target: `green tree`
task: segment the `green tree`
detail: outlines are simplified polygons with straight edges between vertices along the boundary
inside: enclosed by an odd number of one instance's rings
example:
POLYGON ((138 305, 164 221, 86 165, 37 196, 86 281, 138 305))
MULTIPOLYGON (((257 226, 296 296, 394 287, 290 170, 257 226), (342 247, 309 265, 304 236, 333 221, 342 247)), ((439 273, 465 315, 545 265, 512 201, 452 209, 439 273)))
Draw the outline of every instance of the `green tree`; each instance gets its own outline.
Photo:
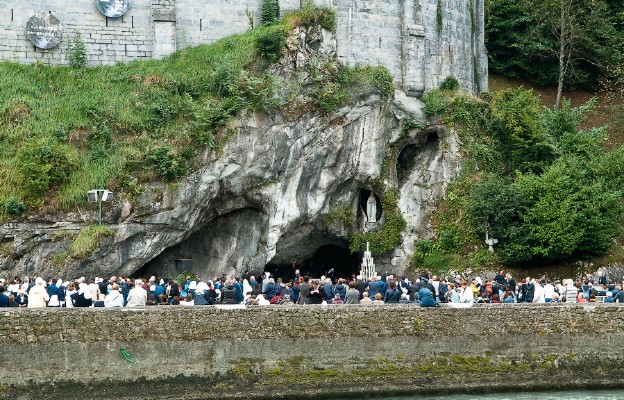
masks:
POLYGON ((621 3, 608 0, 529 0, 522 2, 511 0, 490 0, 487 5, 486 41, 490 58, 490 66, 493 71, 509 76, 528 79, 541 84, 558 84, 558 93, 556 107, 560 107, 564 85, 580 85, 595 89, 600 78, 606 76, 608 66, 617 65, 622 62, 622 46, 623 30, 617 28, 622 25, 621 3))
POLYGON ((526 172, 533 171, 539 171, 553 159, 553 150, 549 142, 544 129, 536 117, 542 109, 538 98, 529 90, 519 88, 515 89, 508 89, 497 93, 493 96, 490 107, 489 124, 489 132, 494 139, 496 148, 499 154, 503 169, 509 173, 516 171, 526 172))

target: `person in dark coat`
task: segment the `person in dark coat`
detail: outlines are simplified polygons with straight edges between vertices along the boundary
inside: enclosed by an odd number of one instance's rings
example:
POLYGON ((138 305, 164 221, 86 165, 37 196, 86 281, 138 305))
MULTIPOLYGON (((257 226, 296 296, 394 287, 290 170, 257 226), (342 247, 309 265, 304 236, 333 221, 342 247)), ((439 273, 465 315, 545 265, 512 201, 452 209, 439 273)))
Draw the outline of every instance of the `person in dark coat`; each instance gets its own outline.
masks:
POLYGON ((228 280, 225 285, 221 290, 221 304, 238 304, 238 296, 237 291, 232 281, 228 280))
POLYGON ((396 284, 395 282, 391 282, 388 289, 385 293, 384 299, 384 303, 397 304, 398 304, 401 296, 401 290, 396 288, 396 284))
POLYGON ((9 298, 5 293, 6 289, 5 286, 0 286, 0 307, 10 307, 10 302, 9 298))
POLYGON ((366 290, 367 284, 361 277, 359 278, 358 278, 355 284, 355 287, 358 291, 359 293, 359 297, 360 301, 363 297, 363 294, 366 290))
POLYGON ((266 299, 270 301, 276 294, 277 292, 277 288, 273 278, 269 278, 268 283, 263 293, 264 294, 265 294, 266 299))

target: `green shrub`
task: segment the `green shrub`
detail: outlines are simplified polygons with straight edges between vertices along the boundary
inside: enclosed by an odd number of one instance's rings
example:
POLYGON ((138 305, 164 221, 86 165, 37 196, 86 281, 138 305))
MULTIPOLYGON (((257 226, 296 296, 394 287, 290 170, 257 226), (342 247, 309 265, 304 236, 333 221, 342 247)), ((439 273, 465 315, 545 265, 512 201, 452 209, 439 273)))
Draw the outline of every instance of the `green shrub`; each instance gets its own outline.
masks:
POLYGON ((18 165, 17 169, 20 175, 21 181, 21 188, 25 193, 27 198, 33 199, 41 196, 49 189, 63 183, 71 173, 73 168, 73 164, 68 157, 68 153, 66 145, 52 144, 30 144, 18 153, 18 165))
POLYGON ((329 82, 320 86, 315 95, 317 101, 320 107, 325 113, 329 113, 335 111, 338 107, 346 102, 349 97, 347 93, 340 84, 333 82, 329 82))
POLYGON ((285 33, 282 27, 278 26, 279 27, 270 27, 273 29, 264 29, 255 39, 255 44, 258 54, 260 55, 269 62, 273 62, 279 59, 282 50, 285 44, 285 33))
POLYGON ((174 180, 183 176, 187 170, 187 165, 185 160, 183 160, 177 155, 172 147, 167 145, 164 145, 151 150, 146 156, 146 159, 152 166, 157 173, 168 180, 174 180))
POLYGON ((423 111, 426 116, 431 116, 440 115, 446 112, 450 109, 451 102, 447 92, 439 89, 435 89, 424 92, 421 100, 424 104, 423 111))
POLYGON ((15 198, 11 197, 5 201, 4 208, 5 213, 9 215, 12 215, 17 216, 23 214, 26 210, 26 206, 21 202, 15 198))
POLYGON ((458 91, 460 87, 459 81, 454 77, 452 76, 447 76, 441 84, 440 87, 441 90, 454 91, 458 91))
POLYGON ((440 228, 439 233, 439 239, 440 245, 443 251, 450 252, 456 251, 459 247, 460 243, 460 239, 457 231, 454 226, 448 226, 440 228))
POLYGON ((279 7, 279 0, 262 0, 261 7, 260 21, 262 25, 269 25, 277 23, 279 19, 280 8, 279 7))
POLYGON ((72 68, 79 69, 83 68, 88 64, 86 46, 83 40, 79 31, 77 31, 73 39, 69 43, 69 53, 68 55, 69 63, 72 68))
POLYGON ((319 25, 330 31, 335 32, 336 28, 336 13, 333 9, 326 7, 315 7, 312 2, 306 0, 304 3, 302 8, 294 13, 297 21, 297 25, 312 26, 319 25))

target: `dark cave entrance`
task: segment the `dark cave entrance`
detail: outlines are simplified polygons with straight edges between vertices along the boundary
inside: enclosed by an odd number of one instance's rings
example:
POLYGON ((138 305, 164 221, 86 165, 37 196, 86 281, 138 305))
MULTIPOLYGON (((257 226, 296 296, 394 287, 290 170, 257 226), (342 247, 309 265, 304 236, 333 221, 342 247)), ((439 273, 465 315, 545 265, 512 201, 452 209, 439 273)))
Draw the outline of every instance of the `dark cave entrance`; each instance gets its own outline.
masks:
MULTIPOLYGON (((359 254, 351 253, 345 241, 337 241, 337 244, 326 244, 318 247, 313 254, 303 259, 298 260, 295 267, 300 270, 301 275, 308 275, 312 278, 319 278, 329 272, 332 268, 334 269, 333 278, 351 278, 352 275, 359 275, 361 261, 359 254)), ((286 281, 295 278, 295 273, 292 264, 279 264, 270 262, 264 269, 276 277, 280 277, 286 281)))
POLYGON ((440 139, 436 131, 431 131, 425 136, 421 142, 406 145, 401 151, 397 159, 396 165, 397 177, 399 182, 404 182, 411 172, 416 164, 419 155, 422 151, 424 147, 430 147, 428 146, 438 147, 440 139))

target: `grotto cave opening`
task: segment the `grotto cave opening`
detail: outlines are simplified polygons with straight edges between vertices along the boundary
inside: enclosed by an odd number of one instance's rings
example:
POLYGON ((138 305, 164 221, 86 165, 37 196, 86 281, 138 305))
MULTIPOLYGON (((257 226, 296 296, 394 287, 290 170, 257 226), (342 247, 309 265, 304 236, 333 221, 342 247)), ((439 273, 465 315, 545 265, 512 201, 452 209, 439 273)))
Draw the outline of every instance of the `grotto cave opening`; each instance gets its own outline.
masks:
POLYGON ((424 154, 436 154, 439 146, 440 139, 438 133, 434 130, 419 138, 422 139, 416 143, 412 143, 407 145, 402 149, 397 158, 396 164, 397 178, 400 183, 404 182, 421 159, 424 154), (431 152, 425 151, 431 147, 431 152))
POLYGON ((287 281, 295 277, 295 268, 299 270, 301 275, 308 275, 312 278, 319 278, 327 275, 333 268, 333 278, 349 278, 353 275, 359 274, 361 260, 359 254, 350 252, 346 241, 342 240, 336 240, 331 244, 325 244, 320 246, 312 253, 306 256, 297 258, 293 269, 293 264, 281 263, 274 260, 266 265, 265 271, 269 271, 273 275, 287 281))

